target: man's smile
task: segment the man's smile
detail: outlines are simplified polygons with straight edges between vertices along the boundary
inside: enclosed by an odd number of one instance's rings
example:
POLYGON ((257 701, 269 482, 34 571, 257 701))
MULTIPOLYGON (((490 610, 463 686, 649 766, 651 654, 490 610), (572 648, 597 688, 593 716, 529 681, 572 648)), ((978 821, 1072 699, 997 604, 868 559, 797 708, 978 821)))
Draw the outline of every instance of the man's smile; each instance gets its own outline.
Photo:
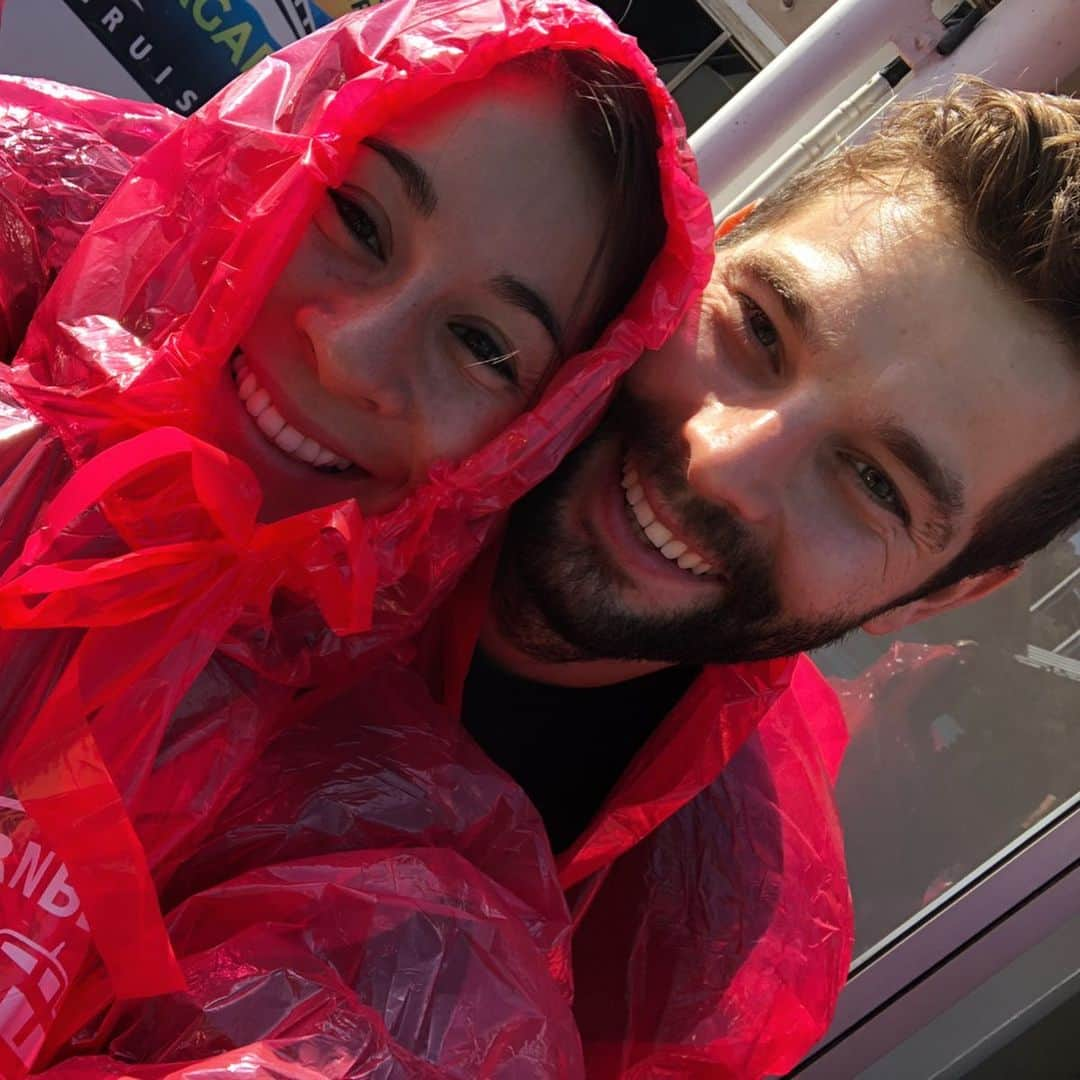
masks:
POLYGON ((656 512, 647 498, 637 469, 628 456, 624 459, 622 481, 626 502, 643 534, 667 560, 675 562, 677 566, 698 576, 709 574, 713 569, 712 564, 657 518, 656 512))
POLYGON ((588 469, 591 476, 587 495, 573 512, 590 545, 608 567, 612 586, 626 593, 624 600, 636 608, 641 603, 665 609, 696 607, 725 580, 716 572, 716 563, 702 555, 699 544, 685 530, 636 457, 625 451, 625 444, 611 440, 601 453, 594 455, 588 469))

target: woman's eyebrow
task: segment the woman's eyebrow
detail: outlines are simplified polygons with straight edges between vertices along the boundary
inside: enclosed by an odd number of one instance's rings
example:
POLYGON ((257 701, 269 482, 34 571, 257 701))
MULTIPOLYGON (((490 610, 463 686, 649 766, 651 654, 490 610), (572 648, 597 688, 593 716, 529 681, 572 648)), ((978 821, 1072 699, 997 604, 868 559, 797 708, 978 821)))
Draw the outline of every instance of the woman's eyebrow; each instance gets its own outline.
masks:
POLYGON ((437 207, 438 201, 437 195, 429 175, 417 161, 404 151, 378 138, 368 138, 363 140, 364 144, 384 158, 401 180, 406 196, 417 211, 425 218, 430 218, 437 207))
POLYGON ((540 322, 551 338, 559 354, 563 351, 563 336, 562 331, 550 305, 539 293, 519 279, 509 274, 502 274, 491 280, 489 284, 492 290, 499 298, 524 310, 540 322))

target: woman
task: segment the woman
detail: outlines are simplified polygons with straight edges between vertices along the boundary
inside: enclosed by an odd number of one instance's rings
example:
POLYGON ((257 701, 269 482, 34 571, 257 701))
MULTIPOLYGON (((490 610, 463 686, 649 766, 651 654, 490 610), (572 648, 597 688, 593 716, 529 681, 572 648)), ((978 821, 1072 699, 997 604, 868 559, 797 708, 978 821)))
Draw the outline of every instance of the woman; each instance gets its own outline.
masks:
MULTIPOLYGON (((20 802, 8 801, 8 858, 63 862, 63 880, 33 878, 49 893, 8 891, 0 899, 4 923, 60 965, 30 1027, 22 1019, 4 1075, 17 1076, 109 1000, 174 990, 183 980, 158 911, 155 887, 212 831, 219 808, 243 786, 246 767, 296 710, 358 678, 378 647, 397 645, 421 624, 496 528, 499 512, 552 468, 599 414, 616 377, 673 329, 709 268, 711 226, 666 96, 635 46, 579 2, 419 2, 386 4, 333 26, 260 65, 142 157, 67 261, 33 321, 11 373, 12 467, 3 488, 12 560, 0 585, 0 649, 5 663, 3 767, 20 802), (618 199, 634 186, 602 152, 569 179, 526 157, 529 140, 580 155, 582 142, 561 135, 558 86, 573 94, 576 64, 546 52, 598 50, 642 81, 654 116, 666 238, 642 285, 621 278, 642 228, 618 229, 618 199), (497 127, 520 160, 493 161, 510 182, 492 187, 484 219, 503 222, 497 237, 462 233, 469 167, 485 149, 479 132, 497 127), (537 255, 526 257, 501 202, 539 179, 534 206, 558 189, 562 210, 538 219, 537 255), (591 351, 558 364, 627 304, 591 351), (109 978, 81 971, 92 940, 109 978), (472 82, 493 79, 495 106, 472 82), (400 347, 408 366, 383 363, 400 347), (488 240, 499 262, 481 259, 488 240)), ((37 975, 15 964, 8 981, 20 994, 37 975)))

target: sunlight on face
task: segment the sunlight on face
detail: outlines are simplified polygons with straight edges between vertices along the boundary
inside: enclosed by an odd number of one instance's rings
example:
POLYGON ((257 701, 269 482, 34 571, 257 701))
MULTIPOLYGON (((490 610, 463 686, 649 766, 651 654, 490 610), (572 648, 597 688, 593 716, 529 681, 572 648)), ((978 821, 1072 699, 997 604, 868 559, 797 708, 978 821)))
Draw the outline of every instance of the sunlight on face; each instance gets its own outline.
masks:
POLYGON ((694 335, 684 335, 640 363, 628 379, 631 391, 681 427, 688 449, 687 481, 692 492, 732 509, 768 554, 785 607, 807 617, 872 609, 918 586, 960 551, 989 501, 1075 434, 1080 395, 1071 352, 1045 321, 995 279, 979 258, 956 240, 954 225, 925 204, 852 191, 818 201, 739 243, 722 248, 694 335))
MULTIPOLYGON (((525 598, 541 615, 529 625, 554 628, 560 658, 722 663, 796 652, 823 644, 918 589, 961 552, 988 504, 1076 436, 1080 394, 1074 356, 1048 321, 1010 292, 956 237, 956 227, 931 205, 900 203, 863 190, 822 199, 719 249, 713 276, 698 309, 664 347, 635 364, 610 420, 553 479, 514 509, 499 594, 525 598)), ((1007 571, 976 576, 883 616, 886 630, 965 601, 1003 580, 1007 571)))

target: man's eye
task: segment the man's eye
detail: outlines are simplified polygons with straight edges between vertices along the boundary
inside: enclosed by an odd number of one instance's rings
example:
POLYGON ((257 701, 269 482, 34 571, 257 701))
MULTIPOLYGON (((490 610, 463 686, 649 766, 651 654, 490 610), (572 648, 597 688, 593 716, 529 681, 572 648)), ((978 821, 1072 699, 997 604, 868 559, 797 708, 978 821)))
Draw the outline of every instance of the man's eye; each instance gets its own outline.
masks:
POLYGON ((514 386, 518 385, 518 375, 514 361, 517 354, 513 351, 509 351, 490 334, 480 328, 461 323, 453 322, 448 324, 451 331, 476 359, 467 366, 482 366, 495 372, 514 386))
POLYGON ((780 335, 771 319, 753 300, 744 295, 739 295, 739 301, 742 308, 745 325, 748 331, 748 336, 758 343, 768 354, 774 371, 779 372, 781 364, 781 346, 780 335))
POLYGON ((874 500, 884 506, 906 523, 909 519, 909 514, 899 493, 890 479, 884 472, 875 466, 865 462, 853 461, 852 464, 862 484, 874 500))
POLYGON ((339 191, 331 189, 329 195, 341 220, 350 233, 381 262, 387 261, 376 223, 360 204, 339 191))

